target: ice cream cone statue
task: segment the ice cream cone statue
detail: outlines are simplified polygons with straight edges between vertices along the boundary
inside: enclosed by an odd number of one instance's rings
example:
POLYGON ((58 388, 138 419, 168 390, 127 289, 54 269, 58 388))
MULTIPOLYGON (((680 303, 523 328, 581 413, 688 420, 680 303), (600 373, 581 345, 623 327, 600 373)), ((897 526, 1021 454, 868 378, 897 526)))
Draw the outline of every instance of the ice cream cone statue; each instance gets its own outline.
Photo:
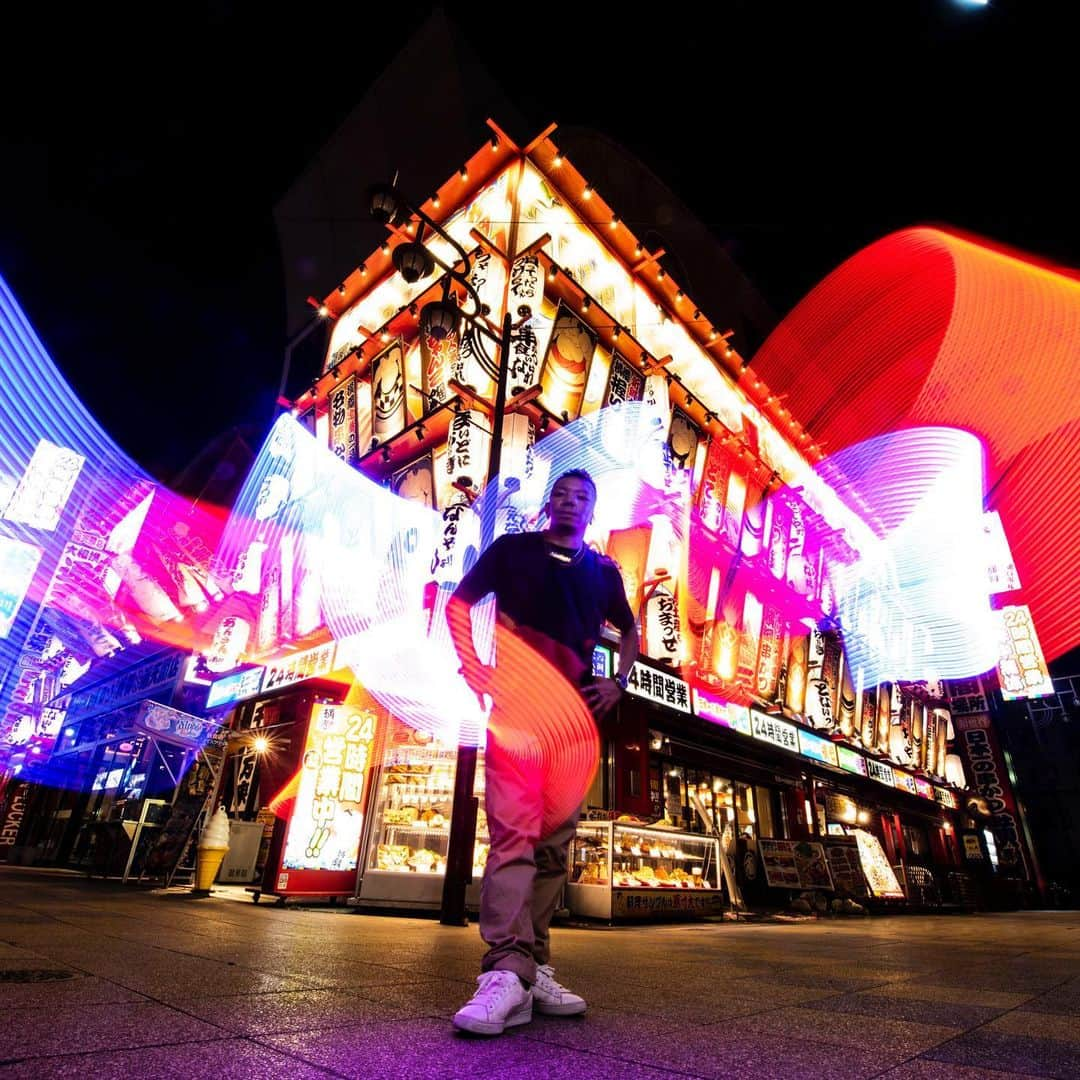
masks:
POLYGON ((223 806, 219 807, 202 831, 198 839, 194 891, 208 892, 219 870, 225 855, 229 849, 229 820, 223 806))

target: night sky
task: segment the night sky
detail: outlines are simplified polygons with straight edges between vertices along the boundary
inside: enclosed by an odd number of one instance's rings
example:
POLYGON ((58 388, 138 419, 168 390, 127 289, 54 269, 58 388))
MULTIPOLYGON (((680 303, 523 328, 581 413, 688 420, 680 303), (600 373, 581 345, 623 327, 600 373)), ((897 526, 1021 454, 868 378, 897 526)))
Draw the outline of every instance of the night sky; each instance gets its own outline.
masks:
MULTIPOLYGON (((272 208, 432 9, 425 5, 300 6, 272 16, 265 5, 210 3, 159 8, 87 6, 65 13, 39 5, 5 18, 6 53, 0 132, 0 268, 63 374, 124 449, 158 476, 167 479, 218 433, 246 424, 257 442, 270 420, 280 371, 287 311, 272 208)), ((1072 35, 1048 3, 966 7, 952 0, 922 4, 888 0, 784 4, 750 0, 697 16, 698 5, 657 5, 653 15, 632 16, 630 5, 527 5, 528 24, 510 24, 507 6, 444 5, 537 131, 549 121, 598 128, 629 148, 684 198, 780 316, 841 260, 893 229, 920 223, 946 223, 1075 267, 1080 265, 1072 157, 1075 135, 1072 35)), ((364 187, 384 177, 357 176, 358 203, 364 187)))

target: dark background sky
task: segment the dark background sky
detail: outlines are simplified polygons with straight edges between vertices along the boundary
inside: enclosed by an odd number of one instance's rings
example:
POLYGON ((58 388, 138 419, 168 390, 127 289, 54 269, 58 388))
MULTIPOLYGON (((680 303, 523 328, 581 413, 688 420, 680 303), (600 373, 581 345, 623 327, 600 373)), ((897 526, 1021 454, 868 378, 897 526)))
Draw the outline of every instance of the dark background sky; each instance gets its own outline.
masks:
MULTIPOLYGON (((430 11, 429 5, 276 5, 210 3, 166 6, 84 6, 69 11, 41 5, 4 18, 8 59, 0 91, 0 268, 60 369, 109 431, 143 465, 164 478, 185 464, 210 438, 235 424, 267 425, 280 373, 286 311, 272 208, 430 11)), ((1076 62, 1060 5, 1003 2, 970 9, 953 0, 778 3, 750 0, 709 5, 526 5, 529 23, 513 24, 509 6, 443 5, 537 129, 549 121, 600 128, 635 152, 705 220, 780 317, 841 260, 894 228, 930 221, 958 226, 1072 266, 1080 264, 1075 210, 1076 62)), ((384 177, 357 176, 358 201, 367 185, 384 177)))

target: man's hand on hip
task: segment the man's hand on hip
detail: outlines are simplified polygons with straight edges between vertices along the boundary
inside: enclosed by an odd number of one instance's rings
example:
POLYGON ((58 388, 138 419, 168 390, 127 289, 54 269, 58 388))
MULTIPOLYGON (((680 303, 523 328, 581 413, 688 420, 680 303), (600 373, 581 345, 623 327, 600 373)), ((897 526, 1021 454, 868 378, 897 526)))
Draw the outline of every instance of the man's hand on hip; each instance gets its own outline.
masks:
POLYGON ((601 717, 610 711, 619 701, 623 692, 622 688, 616 680, 608 678, 602 678, 585 687, 582 691, 582 696, 596 717, 601 717))

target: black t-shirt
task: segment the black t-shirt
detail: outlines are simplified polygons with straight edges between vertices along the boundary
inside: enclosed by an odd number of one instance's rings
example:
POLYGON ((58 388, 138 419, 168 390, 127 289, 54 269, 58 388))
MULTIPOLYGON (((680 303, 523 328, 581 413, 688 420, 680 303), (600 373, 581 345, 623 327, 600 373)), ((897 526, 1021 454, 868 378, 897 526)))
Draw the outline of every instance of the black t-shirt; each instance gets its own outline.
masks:
POLYGON ((567 563, 552 557, 548 543, 539 532, 503 535, 486 550, 456 588, 455 597, 471 604, 494 592, 498 609, 516 624, 530 627, 569 647, 591 671, 591 655, 606 621, 625 633, 636 624, 616 564, 586 547, 579 561, 567 563))

